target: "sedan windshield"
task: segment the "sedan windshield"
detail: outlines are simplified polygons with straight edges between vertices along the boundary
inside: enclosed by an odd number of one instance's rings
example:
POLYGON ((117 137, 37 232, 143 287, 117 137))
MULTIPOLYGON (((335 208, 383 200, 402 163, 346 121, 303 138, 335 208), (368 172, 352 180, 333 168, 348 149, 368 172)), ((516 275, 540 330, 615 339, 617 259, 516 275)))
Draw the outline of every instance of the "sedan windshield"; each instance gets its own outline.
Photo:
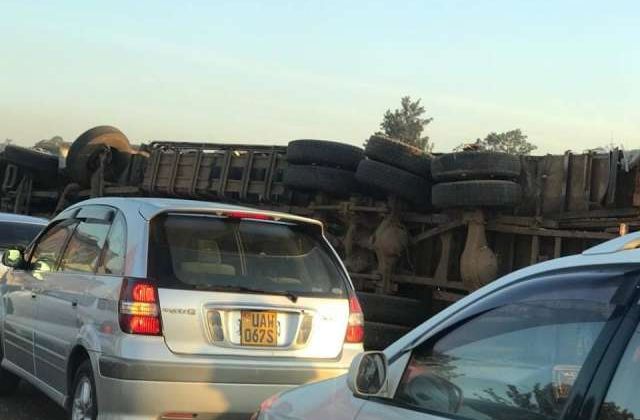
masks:
POLYGON ((44 225, 27 223, 5 222, 0 222, 0 249, 4 250, 5 249, 12 246, 21 246, 26 247, 37 235, 43 229, 44 225))

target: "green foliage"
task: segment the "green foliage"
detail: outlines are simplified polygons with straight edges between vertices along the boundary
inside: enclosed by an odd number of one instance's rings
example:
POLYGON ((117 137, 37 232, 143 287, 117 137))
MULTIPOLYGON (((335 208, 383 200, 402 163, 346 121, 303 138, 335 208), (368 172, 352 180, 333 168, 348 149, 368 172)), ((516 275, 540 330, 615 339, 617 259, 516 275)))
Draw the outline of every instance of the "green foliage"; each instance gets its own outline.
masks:
POLYGON ((434 118, 422 118, 423 114, 426 112, 424 107, 420 105, 421 99, 414 101, 408 96, 401 98, 401 108, 391 111, 390 109, 386 111, 380 126, 386 136, 396 139, 425 151, 429 152, 433 149, 433 145, 429 140, 429 136, 422 136, 423 130, 434 118))
POLYGON ((483 139, 478 138, 475 142, 467 144, 462 144, 456 147, 453 151, 472 150, 483 150, 507 153, 517 155, 528 155, 538 147, 528 141, 528 136, 522 133, 521 129, 515 129, 501 133, 497 133, 493 132, 489 134, 483 139))

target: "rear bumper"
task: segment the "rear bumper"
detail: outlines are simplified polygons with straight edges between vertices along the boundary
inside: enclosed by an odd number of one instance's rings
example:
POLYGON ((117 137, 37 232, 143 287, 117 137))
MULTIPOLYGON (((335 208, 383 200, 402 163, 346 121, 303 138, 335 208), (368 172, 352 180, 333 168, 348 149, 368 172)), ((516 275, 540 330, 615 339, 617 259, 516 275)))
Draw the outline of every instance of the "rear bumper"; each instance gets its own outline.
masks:
POLYGON ((262 401, 275 394, 294 387, 283 385, 227 384, 141 381, 121 380, 101 377, 99 381, 98 388, 99 420, 157 420, 169 413, 179 413, 190 414, 199 420, 228 419, 249 419, 252 413, 256 411, 262 401))
POLYGON ((326 367, 300 366, 290 365, 280 366, 241 364, 229 363, 225 364, 181 363, 142 361, 137 361, 102 356, 99 360, 99 368, 101 376, 112 379, 140 381, 208 383, 243 384, 292 385, 298 385, 332 378, 345 373, 349 369, 344 366, 326 367))
POLYGON ((256 411, 261 402, 272 395, 305 383, 331 378, 346 373, 347 369, 341 365, 336 367, 258 366, 247 364, 195 364, 137 361, 102 356, 99 360, 99 373, 96 377, 100 420, 123 419, 159 419, 165 413, 186 413, 197 414, 198 419, 221 418, 226 419, 247 418, 256 411))

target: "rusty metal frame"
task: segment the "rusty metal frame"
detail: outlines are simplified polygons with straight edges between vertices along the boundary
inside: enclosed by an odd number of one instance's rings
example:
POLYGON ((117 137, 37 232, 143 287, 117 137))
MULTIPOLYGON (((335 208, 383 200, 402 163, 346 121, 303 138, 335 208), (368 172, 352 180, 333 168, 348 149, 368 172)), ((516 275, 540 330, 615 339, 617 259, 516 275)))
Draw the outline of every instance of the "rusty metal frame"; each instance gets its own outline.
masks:
POLYGON ((265 182, 263 193, 263 198, 268 200, 270 196, 271 192, 271 188, 277 164, 278 155, 275 149, 270 151, 268 170, 266 174, 264 184, 265 182))
POLYGON ((175 195, 175 186, 177 175, 179 165, 182 153, 178 150, 175 150, 170 175, 167 190, 169 195, 175 195))
POLYGON ((196 160, 194 165, 193 174, 190 187, 190 195, 198 197, 197 190, 197 185, 199 178, 199 174, 202 161, 204 157, 204 153, 201 149, 196 152, 196 160))
POLYGON ((16 196, 15 198, 13 212, 17 214, 28 214, 30 209, 30 204, 31 196, 33 185, 33 179, 29 174, 25 174, 22 178, 16 190, 16 196))
POLYGON ((5 192, 9 190, 15 186, 18 178, 19 169, 16 165, 8 162, 4 173, 2 187, 2 191, 5 192))
POLYGON ((254 158, 254 152, 250 151, 247 156, 242 176, 241 186, 239 195, 240 199, 246 199, 247 195, 247 191, 251 180, 251 175, 254 158))
POLYGON ((457 228, 466 225, 469 221, 461 219, 457 219, 446 223, 439 226, 413 236, 410 240, 410 244, 416 244, 424 240, 432 238, 436 236, 457 228))
POLYGON ((149 192, 152 193, 156 190, 156 184, 160 165, 161 157, 161 150, 154 150, 151 156, 151 167, 152 173, 151 177, 149 181, 149 192))
POLYGON ((230 149, 225 151, 224 156, 224 162, 222 168, 221 174, 220 175, 218 188, 217 193, 218 197, 225 198, 225 190, 230 170, 230 165, 232 157, 233 151, 230 149))
POLYGON ((610 152, 609 173, 610 173, 609 180, 605 202, 607 206, 611 206, 615 204, 616 192, 618 169, 618 163, 620 156, 620 151, 616 148, 610 152))

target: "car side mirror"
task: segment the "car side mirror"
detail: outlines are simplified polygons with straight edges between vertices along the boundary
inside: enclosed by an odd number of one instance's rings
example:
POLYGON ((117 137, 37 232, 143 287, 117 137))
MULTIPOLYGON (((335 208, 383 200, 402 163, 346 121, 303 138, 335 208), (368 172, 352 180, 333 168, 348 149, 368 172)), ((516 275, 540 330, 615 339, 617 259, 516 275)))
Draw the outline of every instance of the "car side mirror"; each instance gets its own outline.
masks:
POLYGON ((388 362, 384 353, 380 352, 364 352, 355 357, 349 370, 347 381, 347 385, 354 395, 362 397, 370 397, 374 396, 381 397, 388 397, 388 362))
POLYGON ((26 262, 24 258, 24 249, 19 247, 13 247, 5 250, 2 257, 2 264, 8 267, 19 269, 26 267, 26 262))

